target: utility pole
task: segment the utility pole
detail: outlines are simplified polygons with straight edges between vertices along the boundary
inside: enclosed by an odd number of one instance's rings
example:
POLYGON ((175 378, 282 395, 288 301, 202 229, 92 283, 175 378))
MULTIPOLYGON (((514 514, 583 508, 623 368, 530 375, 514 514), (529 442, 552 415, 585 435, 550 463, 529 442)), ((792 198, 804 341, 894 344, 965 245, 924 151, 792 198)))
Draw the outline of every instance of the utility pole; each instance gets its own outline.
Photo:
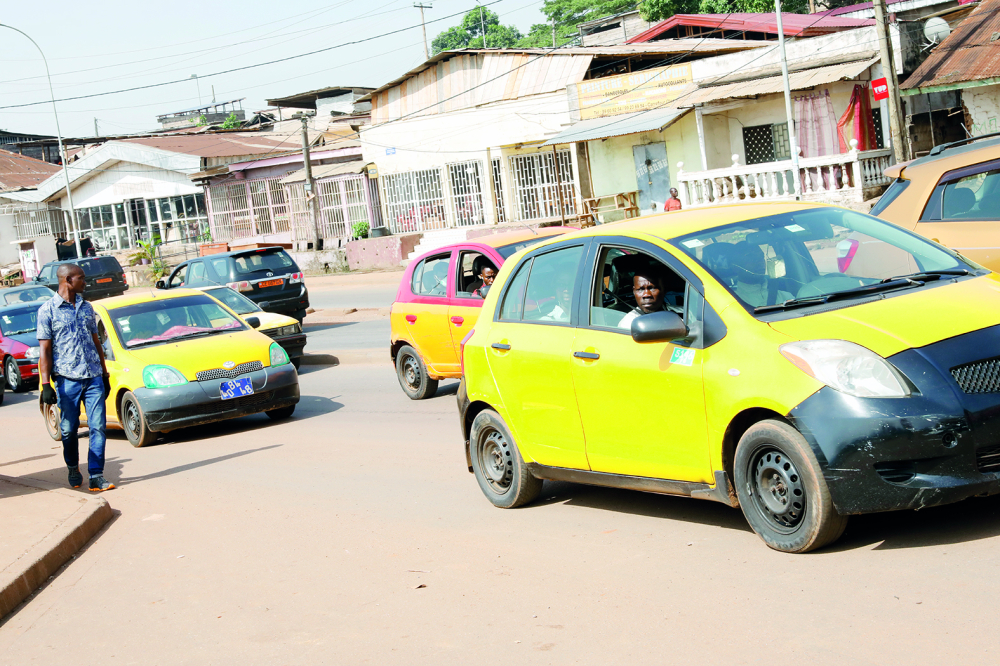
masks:
POLYGON ((202 102, 200 92, 200 81, 199 83, 198 78, 197 74, 192 74, 190 78, 195 80, 198 94, 199 104, 199 106, 202 102))
POLYGON ((888 15, 885 0, 874 0, 873 3, 882 69, 887 82, 888 90, 888 102, 891 142, 896 162, 902 162, 907 159, 903 141, 905 133, 902 115, 902 107, 889 27, 888 15))
POLYGON ((801 198, 801 186, 799 170, 798 150, 792 108, 791 95, 781 10, 781 0, 775 0, 777 27, 786 114, 792 164, 793 184, 796 200, 801 198))
MULTIPOLYGON (((480 15, 481 31, 483 39, 483 48, 486 48, 487 44, 486 43, 486 32, 483 15, 483 7, 479 6, 480 11, 480 15)), ((478 6, 478 0, 477 1, 478 6)))
POLYGON ((429 60, 429 54, 427 42, 426 28, 424 14, 424 9, 428 9, 432 8, 432 4, 413 3, 415 4, 413 6, 420 9, 421 19, 421 24, 423 35, 423 40, 425 60, 429 60))
POLYGON ((304 191, 312 220, 312 229, 313 249, 317 250, 321 249, 321 238, 319 228, 318 199, 315 190, 315 182, 312 175, 308 134, 308 118, 305 114, 301 116, 302 130, 302 139, 304 163, 305 177, 304 191))
POLYGON ((95 116, 94 121, 94 134, 95 138, 100 136, 98 126, 98 120, 95 116))

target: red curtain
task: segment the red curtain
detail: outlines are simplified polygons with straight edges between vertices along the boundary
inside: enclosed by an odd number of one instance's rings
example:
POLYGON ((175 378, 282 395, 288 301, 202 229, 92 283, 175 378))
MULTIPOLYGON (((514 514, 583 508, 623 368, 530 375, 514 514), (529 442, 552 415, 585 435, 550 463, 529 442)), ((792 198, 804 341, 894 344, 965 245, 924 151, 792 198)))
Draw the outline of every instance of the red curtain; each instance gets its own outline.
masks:
POLYGON ((841 154, 848 152, 851 148, 849 143, 852 138, 857 140, 857 147, 859 151, 872 150, 876 149, 877 145, 869 91, 867 84, 855 84, 848 107, 837 123, 838 134, 841 154))

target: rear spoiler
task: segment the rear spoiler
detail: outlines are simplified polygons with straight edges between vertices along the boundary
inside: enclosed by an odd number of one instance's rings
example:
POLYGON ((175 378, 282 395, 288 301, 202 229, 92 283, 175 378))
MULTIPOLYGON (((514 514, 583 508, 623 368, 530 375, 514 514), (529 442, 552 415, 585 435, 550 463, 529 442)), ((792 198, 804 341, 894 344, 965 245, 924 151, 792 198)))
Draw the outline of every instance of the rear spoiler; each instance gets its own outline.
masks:
POLYGON ((909 160, 911 161, 900 162, 890 166, 883 171, 884 175, 895 180, 901 178, 903 170, 916 160, 909 160))

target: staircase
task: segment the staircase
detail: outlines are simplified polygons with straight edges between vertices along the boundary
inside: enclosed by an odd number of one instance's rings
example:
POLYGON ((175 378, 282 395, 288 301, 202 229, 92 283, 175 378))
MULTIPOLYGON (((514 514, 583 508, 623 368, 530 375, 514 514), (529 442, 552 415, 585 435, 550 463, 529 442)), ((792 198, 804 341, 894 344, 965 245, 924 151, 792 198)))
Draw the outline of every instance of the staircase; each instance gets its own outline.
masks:
POLYGON ((424 232, 420 242, 408 256, 408 261, 413 259, 427 252, 449 245, 462 242, 467 240, 467 232, 478 227, 461 227, 424 232))

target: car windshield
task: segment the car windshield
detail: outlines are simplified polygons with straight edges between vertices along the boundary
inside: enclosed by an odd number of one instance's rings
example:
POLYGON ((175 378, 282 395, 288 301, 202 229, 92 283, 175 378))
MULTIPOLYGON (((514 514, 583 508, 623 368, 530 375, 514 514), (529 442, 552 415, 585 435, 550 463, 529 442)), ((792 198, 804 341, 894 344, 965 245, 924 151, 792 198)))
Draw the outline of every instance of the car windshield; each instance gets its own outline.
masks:
POLYGON ((205 290, 209 295, 223 303, 239 315, 244 315, 262 311, 261 308, 244 296, 227 287, 205 290))
POLYGON ((672 243, 698 261, 751 312, 762 313, 845 299, 870 296, 891 290, 919 288, 929 281, 981 272, 978 267, 964 262, 956 255, 916 235, 873 217, 837 208, 817 208, 718 227, 675 239, 672 243))
POLYGON ((34 308, 19 308, 15 310, 0 313, 0 329, 5 336, 9 336, 21 334, 26 334, 35 332, 37 327, 37 313, 38 307, 34 308))
POLYGON ((260 271, 269 271, 280 274, 296 271, 294 263, 288 254, 281 250, 270 250, 268 251, 259 251, 249 254, 234 256, 234 262, 237 272, 241 274, 254 273, 260 271))
POLYGON ((551 239, 553 236, 538 236, 538 237, 502 246, 496 247, 496 251, 505 259, 506 259, 523 249, 530 247, 542 241, 551 239))
POLYGON ((110 310, 109 314, 123 346, 131 348, 240 330, 246 330, 246 326, 206 294, 174 298, 160 299, 110 310))
POLYGON ((52 298, 54 292, 45 287, 32 287, 34 288, 22 289, 12 291, 2 294, 3 301, 2 305, 10 305, 20 303, 38 301, 44 301, 52 298))

